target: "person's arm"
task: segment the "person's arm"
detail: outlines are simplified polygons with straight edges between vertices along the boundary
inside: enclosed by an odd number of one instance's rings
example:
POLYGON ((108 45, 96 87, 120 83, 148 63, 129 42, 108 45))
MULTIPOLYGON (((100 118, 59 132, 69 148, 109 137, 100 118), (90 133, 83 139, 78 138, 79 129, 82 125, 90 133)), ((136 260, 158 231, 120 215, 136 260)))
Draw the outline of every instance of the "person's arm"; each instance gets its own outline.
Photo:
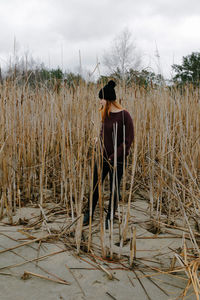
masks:
MULTIPOLYGON (((134 139, 134 128, 132 119, 129 113, 126 110, 124 119, 125 131, 125 158, 129 153, 129 151, 132 143, 134 139)), ((124 143, 122 142, 117 148, 117 158, 123 158, 124 154, 124 143)), ((114 153, 110 155, 109 160, 114 161, 114 153)))

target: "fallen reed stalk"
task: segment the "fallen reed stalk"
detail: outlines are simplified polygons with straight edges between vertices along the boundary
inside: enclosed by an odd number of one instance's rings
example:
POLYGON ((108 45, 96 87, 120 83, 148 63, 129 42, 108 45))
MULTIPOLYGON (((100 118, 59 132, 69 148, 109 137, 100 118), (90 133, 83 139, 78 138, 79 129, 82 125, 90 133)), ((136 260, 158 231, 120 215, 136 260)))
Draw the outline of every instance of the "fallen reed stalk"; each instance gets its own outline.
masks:
POLYGON ((51 253, 50 253, 46 255, 45 255, 35 258, 28 260, 27 258, 26 261, 21 263, 11 265, 5 266, 0 268, 0 270, 9 269, 13 268, 18 267, 31 262, 35 262, 35 261, 37 262, 41 260, 45 259, 51 256, 62 253, 68 250, 62 250, 58 251, 55 252, 51 253))
POLYGON ((4 253, 8 251, 9 251, 25 246, 30 245, 32 243, 37 242, 39 241, 48 239, 50 237, 52 238, 56 236, 57 235, 53 235, 50 234, 46 235, 42 237, 37 238, 33 240, 25 242, 20 244, 6 249, 0 250, 0 254, 4 253))
POLYGON ((32 272, 26 271, 24 271, 24 273, 21 278, 21 279, 26 280, 30 278, 30 276, 33 276, 38 278, 47 280, 53 282, 66 285, 68 285, 72 284, 64 280, 53 279, 45 276, 43 275, 37 274, 32 272))
POLYGON ((65 264, 65 265, 67 269, 73 277, 75 280, 77 284, 83 295, 84 296, 86 296, 84 291, 79 282, 70 268, 65 264))

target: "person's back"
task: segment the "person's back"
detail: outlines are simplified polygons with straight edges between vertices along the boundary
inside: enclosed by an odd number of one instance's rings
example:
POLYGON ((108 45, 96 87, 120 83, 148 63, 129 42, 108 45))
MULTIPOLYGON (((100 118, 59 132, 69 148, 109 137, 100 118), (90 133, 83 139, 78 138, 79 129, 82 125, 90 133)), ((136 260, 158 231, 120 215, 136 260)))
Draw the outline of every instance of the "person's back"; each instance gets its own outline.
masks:
POLYGON ((127 156, 129 152, 134 136, 133 124, 132 119, 128 111, 124 110, 121 110, 117 112, 110 112, 109 117, 108 114, 105 118, 104 122, 102 123, 101 138, 103 142, 104 148, 104 157, 113 161, 114 159, 114 151, 115 139, 116 137, 117 147, 117 161, 123 161, 123 158, 127 156), (124 142, 125 144, 125 154, 124 151, 124 142))

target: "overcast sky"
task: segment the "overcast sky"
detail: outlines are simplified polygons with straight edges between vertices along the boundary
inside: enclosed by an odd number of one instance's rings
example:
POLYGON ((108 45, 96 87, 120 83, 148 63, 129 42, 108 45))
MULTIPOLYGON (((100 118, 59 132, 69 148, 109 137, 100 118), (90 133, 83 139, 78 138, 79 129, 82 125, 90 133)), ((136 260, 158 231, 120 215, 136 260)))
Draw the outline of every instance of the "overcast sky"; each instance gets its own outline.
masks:
POLYGON ((137 48, 143 60, 143 67, 152 67, 155 72, 158 72, 160 67, 164 76, 171 77, 171 65, 174 63, 181 63, 182 57, 187 55, 194 51, 200 51, 200 0, 97 0, 4 0, 0 0, 0 63, 2 67, 9 61, 9 57, 13 54, 14 37, 16 38, 17 44, 17 51, 21 55, 28 50, 31 55, 37 60, 44 63, 49 67, 53 68, 59 66, 65 70, 77 71, 79 64, 79 50, 81 54, 82 68, 92 71, 94 69, 98 59, 100 62, 100 71, 103 75, 104 71, 102 64, 102 56, 105 50, 109 49, 112 41, 126 26, 131 32, 137 48), (157 49, 160 57, 159 65, 156 53, 157 49))

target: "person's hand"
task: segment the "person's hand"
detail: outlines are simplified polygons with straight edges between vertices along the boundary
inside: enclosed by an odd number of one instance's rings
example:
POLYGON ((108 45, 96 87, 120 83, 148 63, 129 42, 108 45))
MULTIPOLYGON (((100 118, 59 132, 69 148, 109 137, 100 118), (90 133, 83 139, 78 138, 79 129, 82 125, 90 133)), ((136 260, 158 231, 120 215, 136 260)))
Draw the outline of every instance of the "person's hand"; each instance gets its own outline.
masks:
POLYGON ((112 159, 110 158, 108 158, 108 162, 111 164, 112 163, 112 159))

